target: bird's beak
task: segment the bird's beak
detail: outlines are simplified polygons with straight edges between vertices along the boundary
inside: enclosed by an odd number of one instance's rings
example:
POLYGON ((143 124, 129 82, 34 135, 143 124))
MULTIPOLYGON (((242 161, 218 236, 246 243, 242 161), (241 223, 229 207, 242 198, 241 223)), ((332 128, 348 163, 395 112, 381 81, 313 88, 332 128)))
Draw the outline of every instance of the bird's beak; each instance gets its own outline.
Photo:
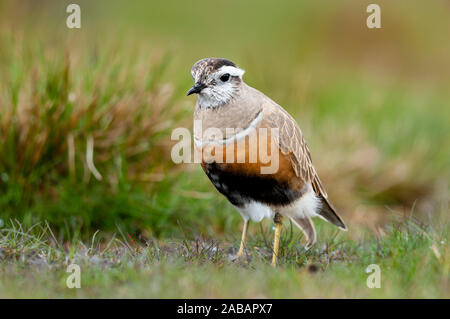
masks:
POLYGON ((205 87, 206 89, 206 85, 202 83, 197 83, 187 92, 187 96, 188 96, 194 93, 200 93, 205 87))

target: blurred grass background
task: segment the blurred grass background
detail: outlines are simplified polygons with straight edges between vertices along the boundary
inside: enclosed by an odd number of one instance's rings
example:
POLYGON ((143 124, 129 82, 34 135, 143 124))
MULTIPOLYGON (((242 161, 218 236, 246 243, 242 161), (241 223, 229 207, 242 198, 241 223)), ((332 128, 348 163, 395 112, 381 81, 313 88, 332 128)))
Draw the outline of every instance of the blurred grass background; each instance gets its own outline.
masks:
POLYGON ((180 226, 190 235, 202 234, 208 236, 237 233, 240 217, 210 184, 197 164, 175 165, 170 161, 170 132, 174 127, 191 126, 194 98, 184 96, 192 81, 189 71, 193 63, 204 56, 227 57, 246 70, 245 81, 282 105, 297 119, 309 145, 314 162, 331 198, 350 226, 366 225, 376 231, 395 215, 410 214, 427 221, 438 215, 448 215, 450 140, 449 136, 450 108, 450 5, 448 1, 377 1, 381 8, 382 29, 372 31, 365 26, 367 1, 314 1, 276 2, 267 0, 214 2, 208 1, 76 1, 81 7, 82 29, 66 28, 66 6, 73 1, 0 1, 0 216, 3 225, 13 218, 28 226, 46 219, 62 239, 76 235, 87 239, 95 230, 116 231, 118 226, 126 232, 146 238, 180 236, 180 226))

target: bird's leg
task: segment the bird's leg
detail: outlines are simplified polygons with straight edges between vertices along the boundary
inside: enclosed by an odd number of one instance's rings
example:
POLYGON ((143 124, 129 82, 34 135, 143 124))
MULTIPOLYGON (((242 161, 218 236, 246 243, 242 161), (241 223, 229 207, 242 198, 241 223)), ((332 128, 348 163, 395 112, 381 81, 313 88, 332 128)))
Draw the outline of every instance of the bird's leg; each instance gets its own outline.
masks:
POLYGON ((279 249, 280 237, 282 225, 282 216, 278 213, 276 213, 274 217, 275 229, 274 242, 273 247, 273 251, 272 266, 276 266, 279 249))
POLYGON ((248 230, 249 220, 245 220, 244 226, 243 229, 241 241, 240 246, 238 253, 236 257, 238 258, 243 256, 244 252, 245 244, 247 238, 247 234, 248 230))

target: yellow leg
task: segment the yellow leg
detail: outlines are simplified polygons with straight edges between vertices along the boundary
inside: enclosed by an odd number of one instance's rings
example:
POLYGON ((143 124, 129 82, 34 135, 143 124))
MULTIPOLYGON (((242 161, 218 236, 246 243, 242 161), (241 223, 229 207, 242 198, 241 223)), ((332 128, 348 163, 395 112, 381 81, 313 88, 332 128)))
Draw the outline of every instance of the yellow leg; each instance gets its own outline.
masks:
POLYGON ((243 256, 244 252, 245 244, 247 238, 247 234, 248 230, 249 220, 246 220, 244 224, 241 241, 240 247, 237 256, 238 258, 242 256, 243 256))
POLYGON ((273 247, 273 251, 272 266, 276 266, 277 262, 277 259, 279 251, 280 236, 281 232, 282 224, 282 216, 278 213, 276 213, 274 218, 275 228, 274 242, 273 247))

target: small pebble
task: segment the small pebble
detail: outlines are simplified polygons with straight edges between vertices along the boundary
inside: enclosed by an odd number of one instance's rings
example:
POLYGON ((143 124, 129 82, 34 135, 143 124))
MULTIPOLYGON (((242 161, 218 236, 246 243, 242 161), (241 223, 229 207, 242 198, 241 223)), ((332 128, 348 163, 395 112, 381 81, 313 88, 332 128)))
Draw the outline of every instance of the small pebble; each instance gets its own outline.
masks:
POLYGON ((319 271, 320 269, 319 265, 314 263, 311 264, 307 266, 309 267, 307 268, 309 273, 315 273, 319 271))

